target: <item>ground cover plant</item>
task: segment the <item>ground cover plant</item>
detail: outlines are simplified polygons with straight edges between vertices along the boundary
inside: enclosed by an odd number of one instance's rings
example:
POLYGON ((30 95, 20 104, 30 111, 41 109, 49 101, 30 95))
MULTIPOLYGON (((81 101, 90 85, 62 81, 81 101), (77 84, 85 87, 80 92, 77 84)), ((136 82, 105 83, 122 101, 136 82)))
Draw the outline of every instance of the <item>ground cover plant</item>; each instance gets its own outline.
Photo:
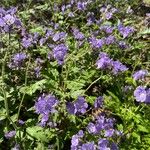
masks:
POLYGON ((4 150, 93 150, 141 150, 150 149, 150 62, 150 31, 149 27, 150 15, 150 4, 148 0, 141 1, 137 0, 114 0, 110 1, 100 0, 87 0, 83 1, 75 0, 70 0, 64 1, 58 0, 54 1, 48 0, 11 0, 13 1, 2 0, 0 10, 0 111, 0 149, 4 150))

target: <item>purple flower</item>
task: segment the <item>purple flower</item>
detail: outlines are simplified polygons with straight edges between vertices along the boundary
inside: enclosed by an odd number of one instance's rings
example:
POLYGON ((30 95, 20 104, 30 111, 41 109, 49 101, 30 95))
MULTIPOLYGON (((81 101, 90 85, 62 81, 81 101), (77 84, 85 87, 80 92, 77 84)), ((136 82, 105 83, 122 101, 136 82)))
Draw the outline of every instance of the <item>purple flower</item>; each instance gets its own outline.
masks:
POLYGON ((65 38, 67 34, 64 32, 57 32, 59 33, 55 33, 53 36, 53 41, 55 42, 60 41, 64 39, 65 39, 65 38))
POLYGON ((114 28, 109 25, 104 25, 100 27, 100 30, 104 31, 109 34, 111 34, 113 32, 114 28))
POLYGON ((20 125, 24 125, 26 123, 24 121, 19 119, 18 122, 20 125))
POLYGON ((54 31, 52 29, 48 29, 46 32, 46 38, 50 37, 50 36, 54 35, 54 31))
POLYGON ((102 69, 112 69, 112 71, 114 74, 118 74, 119 72, 123 72, 127 70, 128 70, 128 68, 120 62, 118 61, 114 61, 111 59, 109 57, 106 53, 102 52, 99 54, 99 59, 96 63, 98 70, 99 68, 102 69))
POLYGON ((148 89, 146 89, 146 88, 142 86, 138 86, 134 92, 134 96, 137 102, 142 102, 149 103, 150 101, 150 88, 148 89))
POLYGON ((79 143, 79 139, 78 135, 73 135, 72 138, 71 143, 71 147, 77 147, 79 143))
POLYGON ((15 17, 11 16, 13 15, 8 14, 4 17, 3 16, 3 20, 4 20, 6 24, 10 26, 10 25, 14 24, 15 20, 15 17))
POLYGON ((42 94, 44 95, 40 96, 35 104, 36 113, 45 115, 46 114, 52 113, 56 110, 54 109, 55 107, 58 103, 58 100, 55 98, 56 97, 49 94, 48 95, 42 94))
POLYGON ((13 60, 15 63, 19 63, 26 59, 26 57, 27 57, 25 53, 18 53, 13 56, 13 60))
POLYGON ((69 12, 68 16, 70 17, 74 17, 74 13, 73 12, 69 12))
POLYGON ((80 30, 77 29, 73 29, 73 34, 75 38, 75 39, 79 40, 83 40, 84 38, 84 34, 78 31, 80 30))
POLYGON ((5 12, 12 15, 14 15, 17 11, 17 7, 12 7, 5 12))
POLYGON ((58 100, 55 98, 56 97, 49 94, 47 95, 43 94, 43 95, 39 97, 35 104, 35 109, 37 114, 41 114, 42 115, 41 124, 42 126, 46 126, 45 125, 49 118, 49 114, 52 113, 54 113, 56 111, 55 108, 58 103, 58 100))
POLYGON ((42 127, 44 127, 49 119, 49 114, 43 114, 41 120, 40 124, 38 124, 42 127))
POLYGON ((66 10, 66 6, 64 5, 61 6, 61 10, 64 14, 65 8, 66 10))
POLYGON ((147 74, 148 76, 148 71, 146 70, 140 70, 136 72, 133 74, 134 81, 135 80, 143 79, 142 80, 144 79, 147 74))
POLYGON ((14 55, 12 59, 12 61, 9 65, 9 68, 13 69, 16 68, 21 67, 21 66, 23 62, 27 57, 25 53, 18 53, 14 55))
POLYGON ((89 41, 93 48, 101 48, 104 44, 104 40, 102 39, 97 39, 94 37, 93 37, 89 39, 89 41))
POLYGON ((22 46, 26 48, 30 47, 32 44, 32 40, 29 36, 29 39, 28 37, 24 37, 22 40, 22 46))
POLYGON ((123 72, 127 70, 128 70, 128 68, 120 62, 118 61, 113 61, 113 65, 112 63, 113 67, 113 70, 112 70, 114 74, 118 74, 119 72, 123 72))
POLYGON ((19 144, 15 144, 15 148, 14 146, 11 150, 20 150, 20 145, 19 144))
POLYGON ((106 12, 105 15, 106 19, 109 20, 113 17, 113 13, 111 12, 106 12))
POLYGON ((105 44, 108 45, 113 44, 115 41, 115 37, 111 35, 106 38, 105 39, 105 44))
POLYGON ((99 59, 100 58, 96 63, 98 69, 103 69, 110 68, 112 61, 108 56, 106 53, 101 52, 99 55, 99 59))
POLYGON ((107 139, 103 138, 101 139, 99 139, 98 144, 98 149, 101 150, 109 150, 108 144, 109 146, 109 141, 107 139))
POLYGON ((83 144, 82 143, 81 150, 96 150, 96 145, 95 147, 94 141, 90 142, 87 143, 83 144))
POLYGON ((105 135, 103 136, 108 137, 112 137, 114 135, 114 131, 116 130, 113 129, 107 129, 109 130, 105 130, 105 135))
POLYGON ((87 108, 88 108, 88 105, 85 100, 84 97, 79 96, 77 100, 74 105, 75 105, 75 107, 78 113, 80 113, 84 114, 85 113, 87 108))
POLYGON ((42 67, 38 66, 34 68, 34 71, 37 78, 39 78, 41 74, 41 71, 42 67))
POLYGON ((71 143, 71 150, 78 150, 78 147, 80 143, 80 137, 81 139, 84 135, 84 134, 82 130, 80 130, 77 134, 72 136, 71 143))
POLYGON ((22 23, 21 20, 16 18, 15 23, 14 23, 17 28, 21 28, 22 27, 22 23))
POLYGON ((60 44, 56 46, 53 50, 53 55, 54 57, 57 61, 59 65, 62 65, 64 61, 64 59, 67 53, 68 48, 63 44, 60 44))
POLYGON ((88 4, 84 2, 80 2, 80 0, 77 4, 78 11, 79 10, 85 10, 87 5, 88 4))
POLYGON ((16 131, 12 130, 14 131, 10 131, 6 133, 5 132, 5 136, 8 140, 9 139, 15 136, 16 135, 16 131))
POLYGON ((128 37, 128 36, 134 32, 134 28, 129 26, 124 27, 121 23, 118 27, 118 29, 120 33, 123 37, 124 38, 128 37))
POLYGON ((78 137, 82 138, 84 135, 83 130, 79 130, 78 134, 77 132, 78 137))
POLYGON ((95 101, 94 104, 94 108, 101 108, 103 105, 103 100, 104 102, 103 97, 99 96, 95 101))
MULTIPOLYGON (((40 46, 42 46, 46 43, 47 39, 48 38, 41 38, 39 41, 40 46)), ((24 45, 25 45, 25 44, 24 43, 24 45)), ((29 43, 29 45, 30 45, 30 44, 29 43)), ((28 46, 27 45, 27 47, 28 47, 28 46)))
POLYGON ((119 43, 118 44, 121 49, 125 49, 129 47, 128 46, 124 41, 119 41, 119 43))
POLYGON ((0 9, 0 17, 4 15, 5 13, 6 15, 6 12, 1 6, 0 9))
POLYGON ((70 114, 81 114, 79 113, 84 114, 85 113, 87 108, 88 108, 88 105, 85 100, 84 97, 80 97, 80 95, 78 98, 74 103, 70 102, 67 103, 66 106, 67 109, 70 114))
POLYGON ((77 111, 74 104, 75 103, 69 102, 66 104, 67 111, 71 114, 76 114, 77 111))
POLYGON ((95 124, 90 122, 87 127, 88 132, 91 134, 96 134, 97 133, 97 129, 95 124))
POLYGON ((6 25, 5 21, 1 18, 0 19, 0 27, 4 27, 6 25))
POLYGON ((119 148, 118 147, 116 143, 115 145, 114 141, 111 145, 111 150, 119 150, 119 148))

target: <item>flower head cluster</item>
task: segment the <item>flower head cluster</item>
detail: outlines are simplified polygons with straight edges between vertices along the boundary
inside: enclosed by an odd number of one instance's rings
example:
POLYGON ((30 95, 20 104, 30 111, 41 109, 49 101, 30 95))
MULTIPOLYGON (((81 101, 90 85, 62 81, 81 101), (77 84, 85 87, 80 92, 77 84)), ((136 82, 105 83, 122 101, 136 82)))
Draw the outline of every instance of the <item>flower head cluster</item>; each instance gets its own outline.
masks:
POLYGON ((53 39, 54 42, 60 41, 64 40, 67 35, 65 32, 58 32, 54 34, 52 39, 53 39))
POLYGON ((15 136, 16 135, 16 131, 12 130, 14 131, 10 131, 6 133, 5 132, 5 136, 8 140, 9 139, 15 136))
POLYGON ((106 32, 107 34, 111 34, 113 32, 114 28, 115 27, 111 27, 110 25, 104 25, 100 27, 100 30, 106 32))
POLYGON ((127 42, 121 41, 119 41, 118 44, 121 49, 127 49, 128 47, 129 46, 125 43, 127 42))
POLYGON ((113 68, 112 71, 114 74, 118 74, 119 72, 123 72, 129 69, 119 61, 113 61, 112 64, 113 68))
POLYGON ((77 4, 78 11, 79 10, 85 10, 87 6, 87 4, 88 3, 84 2, 79 1, 77 4))
POLYGON ((136 71, 133 75, 134 80, 144 79, 146 75, 147 76, 148 75, 148 71, 146 70, 138 70, 140 71, 136 71))
POLYGON ((135 90, 134 92, 134 96, 137 102, 141 102, 150 103, 150 88, 146 88, 142 86, 138 86, 135 90))
POLYGON ((91 37, 89 40, 89 42, 93 48, 103 48, 101 47, 105 44, 104 39, 98 39, 94 37, 91 37))
MULTIPOLYGON (((89 122, 85 131, 84 132, 81 130, 76 134, 72 136, 71 143, 71 150, 96 150, 96 149, 100 150, 107 149, 111 149, 118 150, 118 145, 113 142, 110 141, 110 137, 112 139, 119 135, 119 136, 121 135, 119 131, 114 129, 115 118, 108 118, 105 114, 99 113, 95 118, 93 121, 94 122, 89 122), (89 133, 92 138, 92 135, 95 139, 95 141, 88 141, 88 138, 86 138, 87 133, 89 136, 89 133), (97 136, 97 140, 96 142, 96 138, 97 136)), ((95 101, 94 106, 94 108, 98 109, 103 107, 103 97, 99 96, 95 101)))
POLYGON ((9 65, 9 68, 13 69, 17 69, 21 67, 22 65, 22 64, 27 57, 27 55, 26 54, 21 52, 22 53, 18 53, 13 56, 12 61, 9 65))
POLYGON ((112 61, 109 57, 108 54, 107 54, 103 52, 102 51, 99 55, 99 59, 100 58, 97 62, 96 65, 97 63, 97 68, 99 69, 100 68, 101 69, 105 69, 110 68, 112 64, 111 65, 112 61))
POLYGON ((113 73, 114 74, 118 74, 119 72, 123 72, 127 70, 128 68, 119 61, 115 61, 109 58, 108 54, 104 53, 105 52, 101 52, 99 55, 99 59, 96 63, 98 70, 99 68, 102 69, 111 69, 113 73))
POLYGON ((84 34, 79 31, 79 30, 74 28, 73 30, 73 34, 75 38, 75 39, 79 40, 83 40, 84 38, 84 34))
POLYGON ((92 135, 90 136, 100 135, 97 137, 104 137, 97 140, 97 143, 93 141, 87 141, 85 144, 84 142, 86 139, 86 133, 85 135, 81 129, 77 134, 76 134, 72 136, 71 145, 71 150, 79 150, 77 149, 86 150, 93 150, 100 149, 98 150, 105 149, 109 149, 114 148, 114 150, 118 150, 118 146, 114 143, 109 140, 110 137, 113 138, 113 136, 117 136, 118 134, 117 130, 113 129, 114 123, 114 119, 108 118, 107 118, 104 116, 99 115, 95 123, 91 123, 91 122, 88 124, 87 129, 88 133, 92 135))
POLYGON ((87 108, 88 108, 88 105, 85 100, 84 97, 80 97, 82 96, 78 97, 78 98, 74 103, 70 102, 67 103, 67 109, 70 114, 84 114, 85 113, 87 108))
POLYGON ((111 5, 106 6, 108 7, 103 7, 100 9, 100 13, 101 12, 104 19, 108 20, 112 19, 113 15, 117 12, 117 9, 116 8, 112 8, 111 5))
POLYGON ((98 150, 119 150, 118 146, 113 142, 112 143, 108 140, 106 138, 102 138, 98 140, 98 150))
POLYGON ((45 124, 48 120, 49 119, 49 115, 50 113, 54 113, 56 111, 55 108, 57 106, 58 102, 59 101, 55 98, 56 97, 49 94, 48 95, 44 94, 43 95, 39 97, 35 104, 35 109, 37 114, 41 114, 42 116, 41 124, 44 125, 45 125, 45 124))
POLYGON ((94 104, 94 108, 101 108, 103 105, 104 100, 102 96, 100 96, 95 100, 94 104))
POLYGON ((17 10, 15 7, 13 7, 8 10, 7 11, 2 8, 1 7, 0 16, 0 25, 1 29, 5 32, 10 32, 10 30, 14 25, 16 28, 20 28, 22 25, 20 24, 22 24, 20 20, 15 16, 15 14, 17 10))
POLYGON ((124 38, 126 38, 127 37, 135 31, 133 27, 127 26, 126 27, 121 24, 118 26, 118 29, 120 33, 123 37, 124 38))
POLYGON ((26 48, 30 47, 32 44, 32 38, 30 37, 24 37, 22 40, 22 46, 26 48))
POLYGON ((90 122, 87 127, 88 132, 91 134, 99 134, 101 135, 105 130, 105 132, 104 136, 106 137, 110 137, 114 135, 115 131, 113 128, 114 124, 114 119, 104 117, 106 116, 104 115, 100 115, 100 114, 97 116, 96 117, 95 123, 90 122))
POLYGON ((105 44, 108 45, 113 44, 115 41, 115 37, 111 35, 105 38, 105 44))
MULTIPOLYGON (((114 125, 115 119, 113 118, 108 118, 105 114, 99 113, 95 118, 93 121, 94 122, 89 122, 85 131, 86 132, 92 136, 103 137, 105 138, 98 139, 97 144, 93 141, 86 141, 86 143, 84 143, 86 139, 86 135, 88 134, 84 134, 82 130, 81 130, 76 134, 72 136, 71 143, 71 150, 79 150, 77 149, 84 150, 92 150, 101 149, 99 150, 106 148, 108 149, 113 147, 117 150, 118 148, 116 144, 109 141, 109 138, 113 138, 114 136, 118 135, 118 131, 114 129, 114 125)), ((103 107, 103 97, 99 96, 95 101, 94 104, 94 108, 98 109, 103 107)))
POLYGON ((53 55, 54 57, 57 61, 59 65, 62 65, 64 61, 64 59, 67 53, 68 48, 63 44, 61 44, 57 45, 57 46, 53 48, 53 55))
POLYGON ((23 37, 21 42, 23 47, 26 48, 28 48, 32 46, 33 45, 37 44, 39 40, 38 37, 39 39, 39 34, 35 32, 34 34, 29 34, 25 32, 27 31, 23 31, 22 35, 23 37))

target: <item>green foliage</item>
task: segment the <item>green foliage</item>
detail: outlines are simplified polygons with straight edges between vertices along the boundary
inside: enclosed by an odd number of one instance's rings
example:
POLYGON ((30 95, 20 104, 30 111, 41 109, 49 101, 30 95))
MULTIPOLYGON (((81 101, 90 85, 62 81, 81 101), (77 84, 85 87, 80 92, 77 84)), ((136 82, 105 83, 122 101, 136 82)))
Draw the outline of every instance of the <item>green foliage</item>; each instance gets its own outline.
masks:
MULTIPOLYGON (((149 17, 145 15, 150 6, 150 0, 128 0, 92 1, 87 6, 87 10, 78 10, 75 3, 71 8, 67 3, 71 1, 51 0, 36 1, 28 0, 2 0, 0 5, 5 8, 12 6, 18 7, 16 15, 22 22, 21 30, 13 26, 9 32, 2 30, 2 24, 0 21, 0 31, 1 35, 0 40, 0 101, 0 149, 12 149, 16 144, 20 144, 20 149, 25 150, 31 150, 64 149, 69 150, 72 136, 78 133, 79 130, 83 130, 86 136, 79 142, 94 141, 97 145, 97 140, 105 137, 100 135, 91 135, 87 130, 87 126, 90 122, 94 123, 93 115, 95 99, 102 95, 104 99, 104 105, 100 110, 105 113, 107 117, 114 118, 116 123, 114 129, 123 133, 118 137, 108 139, 112 142, 116 142, 121 150, 146 150, 150 149, 150 111, 149 104, 141 103, 136 101, 134 95, 135 88, 140 85, 149 88, 150 84, 149 74, 142 80, 137 81, 133 79, 133 75, 137 70, 144 69, 150 71, 150 64, 149 37, 150 33, 149 22, 149 17), (59 102, 52 112, 48 114, 48 121, 43 121, 46 125, 40 126, 44 115, 36 111, 35 104, 42 93, 54 95, 59 102), (99 52, 106 52, 113 61, 118 60, 128 67, 128 70, 123 73, 113 74, 112 69, 112 65, 104 69, 98 68, 96 63, 99 58, 99 52), (83 96, 88 104, 85 114, 70 114, 67 108, 68 101, 74 104, 79 96, 83 96), (115 43, 109 44, 105 44, 101 47, 93 49, 91 37, 105 40, 110 35, 99 28, 102 26, 112 26, 113 30, 111 35, 115 37, 115 43), (65 55, 63 64, 61 66, 55 55, 54 49, 58 45, 64 43, 68 49, 66 54, 58 52, 58 58, 65 55), (12 68, 9 66, 15 59, 13 55, 20 52, 24 52, 27 56, 24 61, 19 64, 18 68, 12 68), (134 26, 134 33, 127 37, 123 37, 118 30, 120 23, 126 26, 134 26), (111 8, 117 8, 116 12, 111 20, 106 18, 106 12, 102 13, 102 6, 106 6, 105 11, 111 8), (77 38, 72 34, 75 27, 81 31, 84 36, 83 40, 77 38), (58 32, 67 32, 66 37, 55 41, 54 36, 58 32), (16 135, 10 139, 6 139, 5 133, 12 130, 16 130, 16 135), (25 42, 30 45, 30 40, 33 42, 30 47, 24 47, 23 42, 24 38, 29 40, 25 42), (120 48, 118 43, 121 41, 126 42, 127 48, 120 48), (47 35, 51 28, 54 33, 47 35), (19 119, 25 121, 23 124, 19 123, 19 119), (68 7, 64 12, 62 6, 68 7), (38 63, 37 58, 40 58, 42 61, 38 63), (129 89, 125 90, 126 87, 130 87, 129 89), (89 22, 95 20, 90 24, 89 22)), ((50 107, 42 103, 43 109, 50 107)))

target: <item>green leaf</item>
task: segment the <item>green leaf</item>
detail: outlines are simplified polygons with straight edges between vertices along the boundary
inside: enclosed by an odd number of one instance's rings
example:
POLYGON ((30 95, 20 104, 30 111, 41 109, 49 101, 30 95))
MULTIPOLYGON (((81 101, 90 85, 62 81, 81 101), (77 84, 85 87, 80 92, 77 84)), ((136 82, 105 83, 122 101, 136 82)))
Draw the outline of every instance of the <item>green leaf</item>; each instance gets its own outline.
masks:
POLYGON ((150 28, 146 28, 146 29, 140 32, 139 34, 145 35, 146 34, 150 34, 150 28))
MULTIPOLYGON (((27 128, 27 132, 33 137, 40 141, 45 142, 47 142, 55 136, 55 134, 54 129, 49 130, 51 129, 45 129, 39 126, 35 126, 33 127, 29 127, 27 128)), ((31 139, 30 135, 28 138, 31 139)))
POLYGON ((137 125, 137 130, 142 132, 149 133, 149 130, 145 127, 141 125, 137 125))
POLYGON ((42 90, 43 87, 46 82, 46 80, 44 79, 42 80, 41 80, 35 83, 36 84, 30 84, 32 85, 20 88, 20 92, 23 93, 27 93, 25 94, 31 95, 37 91, 38 90, 42 90))

